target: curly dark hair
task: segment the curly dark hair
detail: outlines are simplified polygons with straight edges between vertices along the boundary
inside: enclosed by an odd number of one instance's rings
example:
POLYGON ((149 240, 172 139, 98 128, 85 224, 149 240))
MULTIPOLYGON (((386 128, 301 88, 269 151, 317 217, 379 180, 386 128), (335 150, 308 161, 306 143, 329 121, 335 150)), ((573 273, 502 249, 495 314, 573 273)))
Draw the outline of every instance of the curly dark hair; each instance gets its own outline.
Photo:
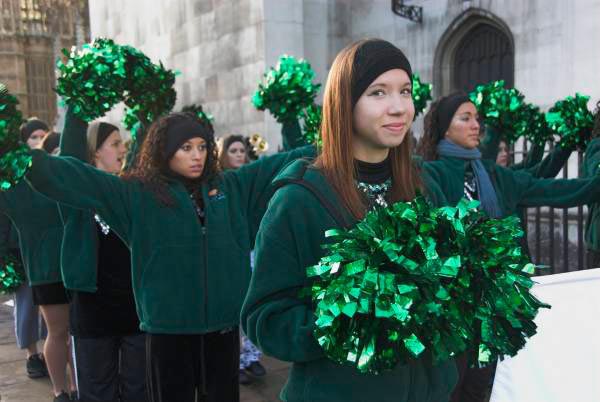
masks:
POLYGON ((424 117, 424 127, 423 135, 418 144, 416 153, 422 157, 426 161, 438 159, 437 146, 441 138, 439 138, 439 131, 437 115, 440 102, 443 97, 430 104, 429 110, 424 117))
POLYGON ((175 206, 175 201, 169 189, 168 181, 169 171, 169 161, 166 154, 167 130, 170 123, 187 119, 193 119, 205 127, 210 134, 206 139, 207 151, 207 157, 201 177, 196 180, 202 182, 211 181, 219 174, 218 161, 218 150, 216 146, 212 124, 205 122, 193 113, 184 112, 170 114, 160 118, 151 125, 133 167, 123 174, 122 179, 141 182, 143 186, 153 193, 161 204, 168 206, 175 206))
POLYGON ((594 113, 594 123, 592 131, 592 138, 600 138, 600 101, 598 101, 596 105, 596 109, 594 113))

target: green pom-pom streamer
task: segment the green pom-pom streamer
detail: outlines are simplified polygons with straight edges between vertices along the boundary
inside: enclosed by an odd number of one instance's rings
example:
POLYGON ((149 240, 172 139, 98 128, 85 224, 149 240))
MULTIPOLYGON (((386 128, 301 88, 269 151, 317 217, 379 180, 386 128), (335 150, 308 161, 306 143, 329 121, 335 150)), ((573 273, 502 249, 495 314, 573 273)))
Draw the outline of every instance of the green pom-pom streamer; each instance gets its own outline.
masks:
POLYGON ((183 112, 187 112, 195 114, 200 120, 207 123, 212 125, 214 118, 211 114, 207 112, 203 109, 202 105, 195 104, 191 104, 191 105, 184 106, 181 110, 183 112))
POLYGON ((66 62, 58 61, 57 66, 60 72, 56 90, 65 103, 69 104, 75 114, 84 120, 89 121, 104 115, 118 103, 122 101, 131 109, 133 114, 150 122, 162 114, 169 112, 175 104, 176 94, 173 88, 176 73, 152 62, 145 54, 130 46, 120 46, 110 39, 100 38, 91 43, 83 45, 82 49, 78 50, 74 47, 70 52, 62 50, 67 58, 66 62))
POLYGON ((479 361, 484 364, 504 355, 514 356, 536 329, 533 319, 540 307, 548 307, 528 293, 533 283, 529 277, 535 267, 521 251, 518 239, 523 233, 517 219, 512 217, 498 220, 487 219, 483 213, 477 210, 478 202, 461 201, 456 207, 434 208, 419 196, 410 203, 402 202, 370 212, 351 230, 332 230, 325 232, 329 242, 323 246, 327 251, 318 264, 307 269, 307 276, 313 279, 309 292, 316 307, 315 337, 329 358, 339 363, 352 365, 362 372, 375 374, 415 360, 427 354, 437 363, 465 351, 480 351, 479 361))
POLYGON ((18 259, 11 255, 5 255, 0 261, 0 294, 7 295, 15 292, 25 281, 24 271, 21 263, 18 259))
POLYGON ((0 191, 5 191, 10 189, 22 180, 28 169, 31 165, 31 158, 28 147, 20 142, 20 125, 22 121, 22 114, 17 110, 18 100, 12 95, 11 95, 4 84, 0 84, 0 191))
POLYGON ((501 80, 478 86, 474 91, 469 94, 470 98, 475 105, 480 115, 486 124, 488 124, 502 132, 506 141, 513 144, 522 134, 522 132, 517 132, 517 127, 522 124, 523 115, 525 108, 524 97, 516 88, 504 89, 504 81, 501 80))
POLYGON ((561 137, 559 144, 564 148, 573 148, 577 147, 584 148, 590 139, 594 123, 594 116, 587 106, 590 97, 577 93, 574 97, 570 96, 557 102, 546 114, 546 121, 552 130, 553 130, 561 137))
POLYGON ((296 119, 301 115, 303 110, 313 103, 321 84, 316 84, 312 82, 315 75, 310 65, 307 61, 302 59, 298 60, 291 56, 283 55, 280 58, 276 66, 264 74, 263 80, 259 85, 258 89, 252 97, 252 103, 259 110, 268 110, 280 123, 296 119))
POLYGON ((414 104, 415 112, 415 118, 424 111, 426 107, 428 102, 432 100, 432 91, 433 85, 429 83, 422 83, 418 74, 412 74, 412 95, 414 104))
POLYGON ((322 117, 322 107, 316 104, 312 104, 303 111, 303 116, 302 134, 304 139, 307 144, 314 144, 320 147, 322 143, 322 140, 320 134, 320 129, 322 117))

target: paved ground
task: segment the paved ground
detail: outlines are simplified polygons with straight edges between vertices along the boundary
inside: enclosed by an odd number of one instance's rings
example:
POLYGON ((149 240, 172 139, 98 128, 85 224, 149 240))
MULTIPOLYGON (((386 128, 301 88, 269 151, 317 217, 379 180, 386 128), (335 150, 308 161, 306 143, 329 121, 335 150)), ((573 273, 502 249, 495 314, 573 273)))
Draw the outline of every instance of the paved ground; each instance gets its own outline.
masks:
MULTIPOLYGON (((32 380, 27 377, 25 369, 25 354, 16 347, 14 335, 14 326, 12 312, 12 307, 6 305, 7 297, 0 297, 0 402, 41 402, 52 401, 50 381, 48 379, 32 380)), ((288 364, 273 359, 265 358, 263 362, 268 371, 267 376, 249 386, 241 386, 241 402, 274 402, 279 401, 277 396, 287 377, 288 364)))

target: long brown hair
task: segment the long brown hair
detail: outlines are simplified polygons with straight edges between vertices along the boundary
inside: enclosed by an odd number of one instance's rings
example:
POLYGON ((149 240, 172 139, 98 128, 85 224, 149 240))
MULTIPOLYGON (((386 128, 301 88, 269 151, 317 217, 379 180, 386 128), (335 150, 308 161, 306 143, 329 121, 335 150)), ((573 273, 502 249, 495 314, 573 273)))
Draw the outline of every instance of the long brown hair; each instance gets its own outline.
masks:
POLYGON ((230 164, 228 154, 229 149, 234 143, 239 142, 243 145, 246 150, 245 164, 249 162, 248 151, 248 146, 247 148, 245 137, 241 135, 231 134, 223 139, 221 149, 219 155, 219 165, 222 170, 232 169, 233 168, 230 164))
MULTIPOLYGON (((205 126, 212 134, 212 127, 192 113, 182 112, 170 114, 160 118, 151 125, 149 129, 133 168, 124 173, 122 177, 127 180, 136 180, 140 182, 150 191, 154 194, 160 203, 166 206, 174 206, 175 202, 169 189, 169 181, 168 177, 170 172, 169 161, 166 154, 167 130, 170 123, 184 119, 193 119, 205 126)), ((197 181, 201 182, 210 181, 218 175, 218 153, 213 134, 205 139, 207 147, 207 157, 202 175, 197 181)))
MULTIPOLYGON (((365 198, 359 191, 355 183, 357 175, 354 162, 353 143, 353 109, 351 101, 351 91, 354 61, 359 48, 370 40, 366 39, 356 42, 346 47, 337 55, 330 70, 324 92, 321 129, 322 147, 320 155, 315 162, 315 166, 320 169, 341 198, 343 203, 353 216, 358 219, 362 218, 366 212, 367 204, 365 198)), ((422 188, 422 182, 412 159, 412 134, 408 132, 402 144, 389 150, 392 169, 392 187, 389 198, 391 202, 412 200, 422 188)))
POLYGON ((437 146, 441 138, 439 133, 440 129, 438 126, 438 119, 437 117, 439 104, 442 98, 440 98, 430 104, 429 110, 424 117, 424 122, 423 135, 420 140, 417 149, 417 154, 421 156, 425 161, 438 160, 437 146))
POLYGON ((596 108, 594 114, 594 123, 592 131, 592 138, 600 138, 600 101, 598 101, 596 105, 596 108))

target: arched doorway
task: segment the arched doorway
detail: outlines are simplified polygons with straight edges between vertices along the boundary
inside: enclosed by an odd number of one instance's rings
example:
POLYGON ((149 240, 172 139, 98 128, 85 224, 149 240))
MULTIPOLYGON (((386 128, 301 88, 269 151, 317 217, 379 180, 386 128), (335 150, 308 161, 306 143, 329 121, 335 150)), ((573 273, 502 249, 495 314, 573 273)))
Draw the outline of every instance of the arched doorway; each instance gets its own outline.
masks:
POLYGON ((434 58, 434 89, 437 95, 444 95, 457 90, 471 91, 476 85, 494 80, 504 79, 509 87, 514 84, 514 43, 511 31, 502 20, 486 10, 473 8, 464 12, 451 23, 442 36, 437 46, 434 58))
POLYGON ((480 23, 467 32, 460 41, 455 51, 452 76, 454 89, 470 92, 478 85, 501 79, 511 88, 514 84, 514 50, 508 36, 499 29, 492 25, 484 23, 480 23))

